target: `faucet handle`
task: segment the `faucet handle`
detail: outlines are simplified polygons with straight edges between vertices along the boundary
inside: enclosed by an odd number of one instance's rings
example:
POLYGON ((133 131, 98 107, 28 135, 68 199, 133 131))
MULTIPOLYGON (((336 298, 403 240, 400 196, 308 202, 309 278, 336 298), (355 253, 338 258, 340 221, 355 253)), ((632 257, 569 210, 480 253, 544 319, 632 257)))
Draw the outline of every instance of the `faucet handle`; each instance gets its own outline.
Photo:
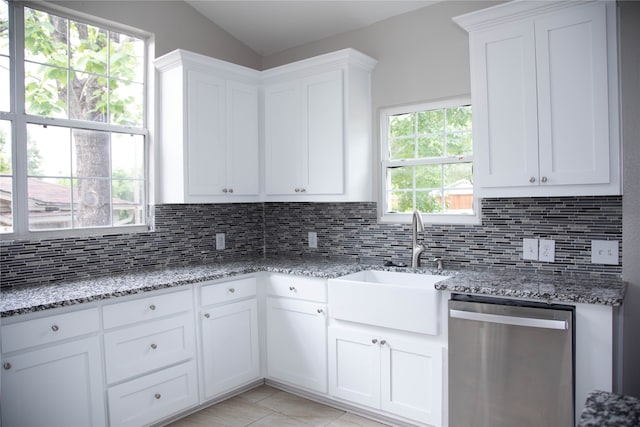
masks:
POLYGON ((440 271, 441 270, 443 270, 443 263, 442 258, 438 257, 435 257, 432 261, 436 263, 436 269, 440 271))

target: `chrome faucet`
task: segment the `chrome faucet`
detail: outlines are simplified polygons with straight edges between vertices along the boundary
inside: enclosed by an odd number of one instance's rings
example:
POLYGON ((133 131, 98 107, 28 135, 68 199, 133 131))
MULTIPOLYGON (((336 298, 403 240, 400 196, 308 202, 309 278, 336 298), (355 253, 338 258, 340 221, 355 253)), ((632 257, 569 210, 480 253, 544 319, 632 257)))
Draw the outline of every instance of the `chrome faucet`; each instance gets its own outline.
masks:
POLYGON ((425 247, 417 242, 417 232, 424 232, 424 224, 422 219, 422 215, 419 210, 414 210, 413 214, 412 225, 412 268, 420 267, 420 256, 425 249, 425 247))

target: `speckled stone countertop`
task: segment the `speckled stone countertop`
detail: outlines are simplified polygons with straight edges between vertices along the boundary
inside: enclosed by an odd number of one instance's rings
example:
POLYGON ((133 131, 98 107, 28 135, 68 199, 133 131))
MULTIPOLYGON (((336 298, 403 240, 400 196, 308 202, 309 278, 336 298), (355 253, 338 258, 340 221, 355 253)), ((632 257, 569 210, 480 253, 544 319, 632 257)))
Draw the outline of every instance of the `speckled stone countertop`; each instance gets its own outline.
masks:
POLYGON ((578 427, 636 427, 640 426, 640 399, 629 396, 623 396, 601 391, 594 391, 589 394, 579 420, 578 427))
POLYGON ((446 275, 450 277, 436 284, 436 289, 457 292, 548 301, 575 302, 611 305, 621 305, 626 287, 625 283, 618 279, 609 280, 584 278, 578 279, 570 276, 491 272, 453 271, 436 271, 429 269, 413 269, 307 259, 288 260, 268 259, 264 260, 244 260, 214 264, 148 270, 78 281, 3 289, 0 295, 0 316, 4 317, 94 301, 160 289, 231 277, 238 275, 259 272, 283 273, 324 278, 333 278, 367 269, 404 271, 417 273, 446 275))

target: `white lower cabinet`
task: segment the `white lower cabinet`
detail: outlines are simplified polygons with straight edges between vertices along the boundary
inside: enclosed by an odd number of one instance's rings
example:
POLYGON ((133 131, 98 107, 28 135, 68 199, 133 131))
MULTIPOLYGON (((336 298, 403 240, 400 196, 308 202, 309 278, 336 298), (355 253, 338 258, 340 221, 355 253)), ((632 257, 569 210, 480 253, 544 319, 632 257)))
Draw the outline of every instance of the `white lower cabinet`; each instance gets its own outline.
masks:
POLYGON ((198 381, 195 360, 172 367, 108 388, 110 426, 139 426, 148 424, 185 409, 198 403, 197 385, 198 381))
POLYGON ((204 394, 205 400, 260 378, 260 367, 257 302, 255 298, 248 300, 228 304, 203 310, 200 316, 204 394))
POLYGON ((45 426, 50 427, 97 426, 104 426, 106 421, 103 397, 103 380, 100 341, 98 335, 9 356, 2 355, 2 427, 45 426))
POLYGON ((293 299, 268 297, 266 306, 267 316, 267 374, 269 378, 321 393, 327 393, 327 341, 326 304, 318 302, 297 300, 293 299))
POLYGON ((329 350, 329 392, 331 396, 430 425, 439 426, 442 421, 443 368, 443 358, 444 348, 442 344, 416 335, 376 328, 353 328, 342 326, 330 326, 328 330, 329 350))

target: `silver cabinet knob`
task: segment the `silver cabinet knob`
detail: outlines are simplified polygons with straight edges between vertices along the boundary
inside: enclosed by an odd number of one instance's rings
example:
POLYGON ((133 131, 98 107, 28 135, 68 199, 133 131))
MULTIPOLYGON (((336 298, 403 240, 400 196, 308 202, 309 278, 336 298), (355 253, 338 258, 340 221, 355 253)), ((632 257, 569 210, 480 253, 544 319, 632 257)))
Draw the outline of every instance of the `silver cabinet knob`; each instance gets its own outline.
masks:
POLYGON ((300 188, 296 188, 293 190, 297 193, 300 192, 300 188))
POLYGON ((231 188, 227 191, 229 191, 229 193, 233 193, 233 189, 231 188))
POLYGON ((289 289, 290 291, 294 291, 297 289, 293 286, 290 286, 289 289))
POLYGON ((209 317, 210 319, 210 314, 209 313, 205 313, 204 316, 204 317, 208 319, 209 317))
POLYGON ((155 399, 159 399, 158 400, 161 398, 161 394, 157 393, 154 395, 155 399))
POLYGON ((235 289, 234 288, 230 288, 229 291, 229 293, 234 293, 235 291, 235 289))
POLYGON ((536 178, 534 177, 530 177, 529 181, 530 183, 534 183, 536 182, 536 178))
POLYGON ((301 188, 300 191, 301 192, 306 192, 306 189, 305 188, 301 188))
POLYGON ((374 338, 374 339, 371 340, 372 344, 376 344, 378 341, 378 340, 374 338))
POLYGON ((157 350, 157 344, 154 343, 150 345, 151 349, 155 350, 156 348, 157 350))
POLYGON ((228 191, 228 189, 227 188, 223 188, 222 191, 223 193, 227 193, 228 191))
POLYGON ((152 305, 149 306, 149 309, 153 311, 154 310, 156 310, 156 306, 152 304, 152 305))
POLYGON ((317 311, 318 314, 320 314, 324 313, 324 310, 320 308, 318 308, 317 311))
POLYGON ((543 183, 546 183, 548 180, 549 179, 545 176, 544 175, 541 179, 542 184, 543 183))
POLYGON ((380 343, 382 345, 386 345, 387 341, 385 340, 381 340, 380 343))
POLYGON ((55 332, 56 332, 60 329, 59 328, 57 325, 53 325, 52 327, 51 325, 51 330, 55 332))
POLYGON ((4 369, 7 370, 11 369, 12 367, 13 366, 9 363, 4 363, 3 366, 4 369))

